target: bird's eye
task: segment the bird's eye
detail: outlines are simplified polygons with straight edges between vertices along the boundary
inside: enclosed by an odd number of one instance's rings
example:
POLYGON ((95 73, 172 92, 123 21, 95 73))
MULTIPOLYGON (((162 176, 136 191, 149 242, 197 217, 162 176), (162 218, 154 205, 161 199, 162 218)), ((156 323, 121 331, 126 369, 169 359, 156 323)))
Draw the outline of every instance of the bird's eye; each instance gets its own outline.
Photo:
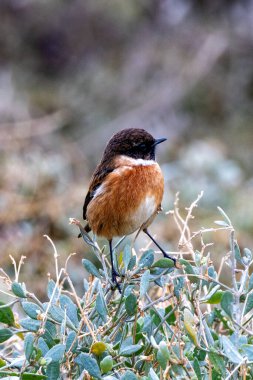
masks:
POLYGON ((143 151, 146 150, 147 147, 145 143, 142 143, 138 145, 138 148, 143 151))

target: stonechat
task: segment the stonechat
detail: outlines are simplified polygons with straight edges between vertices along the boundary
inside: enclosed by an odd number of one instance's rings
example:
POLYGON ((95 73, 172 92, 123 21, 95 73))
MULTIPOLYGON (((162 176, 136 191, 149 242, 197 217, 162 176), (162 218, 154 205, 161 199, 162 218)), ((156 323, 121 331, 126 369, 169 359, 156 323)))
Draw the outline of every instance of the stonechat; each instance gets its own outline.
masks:
POLYGON ((152 135, 143 129, 129 128, 131 129, 125 129, 113 135, 106 147, 103 156, 94 173, 91 179, 87 195, 86 195, 83 208, 83 217, 87 222, 85 228, 86 232, 92 231, 95 235, 106 238, 109 242, 110 255, 112 271, 112 281, 120 289, 117 280, 118 273, 116 271, 113 262, 112 239, 115 237, 119 237, 130 234, 136 231, 143 231, 154 243, 161 251, 166 258, 170 258, 175 264, 176 260, 168 255, 156 241, 149 232, 148 228, 161 208, 161 203, 164 190, 164 178, 160 167, 155 160, 155 153, 157 145, 165 141, 166 138, 155 139, 152 135))

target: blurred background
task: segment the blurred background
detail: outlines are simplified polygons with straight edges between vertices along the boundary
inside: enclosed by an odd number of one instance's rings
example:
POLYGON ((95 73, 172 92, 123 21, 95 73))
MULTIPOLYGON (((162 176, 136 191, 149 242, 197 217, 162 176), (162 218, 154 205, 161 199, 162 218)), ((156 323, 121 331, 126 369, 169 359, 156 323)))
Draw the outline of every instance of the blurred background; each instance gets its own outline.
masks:
MULTIPOLYGON (((68 224, 68 217, 82 218, 82 207, 90 176, 101 157, 105 144, 114 132, 127 127, 144 127, 156 137, 167 137, 168 141, 159 147, 157 158, 162 167, 166 180, 163 206, 165 211, 172 209, 175 195, 179 190, 182 213, 203 189, 204 194, 192 225, 192 230, 214 226, 213 221, 220 218, 216 206, 221 206, 229 215, 238 231, 238 241, 243 246, 253 247, 253 105, 253 1, 213 0, 9 0, 0 0, 0 162, 1 166, 0 187, 0 241, 1 247, 0 266, 11 272, 9 253, 18 259, 23 253, 27 258, 21 277, 39 295, 47 279, 47 272, 53 272, 52 248, 43 235, 48 234, 57 246, 62 266, 69 253, 78 252, 68 265, 76 283, 81 283, 84 273, 79 261, 91 251, 77 236, 77 228, 68 224)), ((150 229, 167 248, 176 251, 179 235, 171 216, 160 215, 150 229)), ((141 234, 135 246, 142 247, 149 242, 141 234)), ((226 236, 217 235, 218 243, 226 245, 226 236)))

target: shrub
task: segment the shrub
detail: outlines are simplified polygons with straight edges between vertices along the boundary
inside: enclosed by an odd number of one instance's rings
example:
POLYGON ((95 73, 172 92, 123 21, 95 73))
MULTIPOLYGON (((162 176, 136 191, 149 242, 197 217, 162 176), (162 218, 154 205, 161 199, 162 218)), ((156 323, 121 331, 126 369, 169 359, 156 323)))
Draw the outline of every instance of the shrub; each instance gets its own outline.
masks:
POLYGON ((137 255, 127 244, 117 256, 118 269, 121 274, 121 294, 112 288, 110 277, 110 268, 106 254, 84 231, 77 221, 71 221, 79 225, 83 238, 91 247, 101 262, 102 268, 98 269, 91 261, 84 259, 82 263, 90 275, 88 280, 84 279, 84 289, 81 298, 77 293, 68 272, 68 259, 64 267, 59 268, 58 254, 54 245, 50 239, 54 252, 56 276, 48 282, 47 290, 48 302, 42 302, 19 281, 19 274, 23 260, 17 265, 14 260, 15 276, 13 280, 1 268, 1 276, 9 289, 7 293, 12 299, 10 303, 0 305, 0 342, 2 349, 0 356, 0 378, 16 376, 22 379, 116 379, 127 380, 144 379, 148 380, 169 379, 253 379, 253 331, 252 327, 253 293, 253 276, 248 273, 253 259, 249 248, 241 252, 235 237, 235 231, 227 215, 219 208, 223 220, 217 222, 218 228, 202 229, 192 234, 189 226, 193 212, 202 194, 187 210, 185 218, 181 217, 176 200, 173 216, 180 232, 178 255, 179 268, 174 268, 170 259, 155 259, 155 252, 150 249, 137 255), (218 270, 214 268, 209 249, 216 249, 209 243, 205 243, 205 236, 223 230, 228 236, 230 248, 228 253, 223 255, 218 270), (229 266, 231 277, 225 284, 221 282, 220 275, 225 265, 229 266), (13 309, 18 302, 26 316, 22 319, 14 316, 13 309))

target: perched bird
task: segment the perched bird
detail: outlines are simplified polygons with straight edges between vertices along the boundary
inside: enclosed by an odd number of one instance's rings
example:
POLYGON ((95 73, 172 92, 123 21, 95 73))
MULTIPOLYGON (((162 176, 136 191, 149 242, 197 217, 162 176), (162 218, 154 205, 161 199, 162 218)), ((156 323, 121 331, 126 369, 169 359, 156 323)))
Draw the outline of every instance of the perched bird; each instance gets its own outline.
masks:
POLYGON ((125 129, 113 135, 106 147, 102 158, 91 179, 88 192, 85 199, 83 209, 83 217, 87 222, 85 228, 86 232, 93 231, 94 234, 105 238, 109 240, 110 255, 112 270, 112 280, 118 288, 117 276, 119 276, 115 269, 113 261, 112 242, 112 238, 128 235, 138 230, 142 231, 147 234, 161 251, 165 257, 169 258, 176 263, 175 259, 167 255, 166 253, 150 234, 147 228, 149 227, 156 215, 161 209, 161 205, 164 189, 164 178, 160 167, 155 160, 155 152, 157 145, 166 140, 166 138, 155 139, 153 136, 143 129, 129 128, 131 129, 125 129))

